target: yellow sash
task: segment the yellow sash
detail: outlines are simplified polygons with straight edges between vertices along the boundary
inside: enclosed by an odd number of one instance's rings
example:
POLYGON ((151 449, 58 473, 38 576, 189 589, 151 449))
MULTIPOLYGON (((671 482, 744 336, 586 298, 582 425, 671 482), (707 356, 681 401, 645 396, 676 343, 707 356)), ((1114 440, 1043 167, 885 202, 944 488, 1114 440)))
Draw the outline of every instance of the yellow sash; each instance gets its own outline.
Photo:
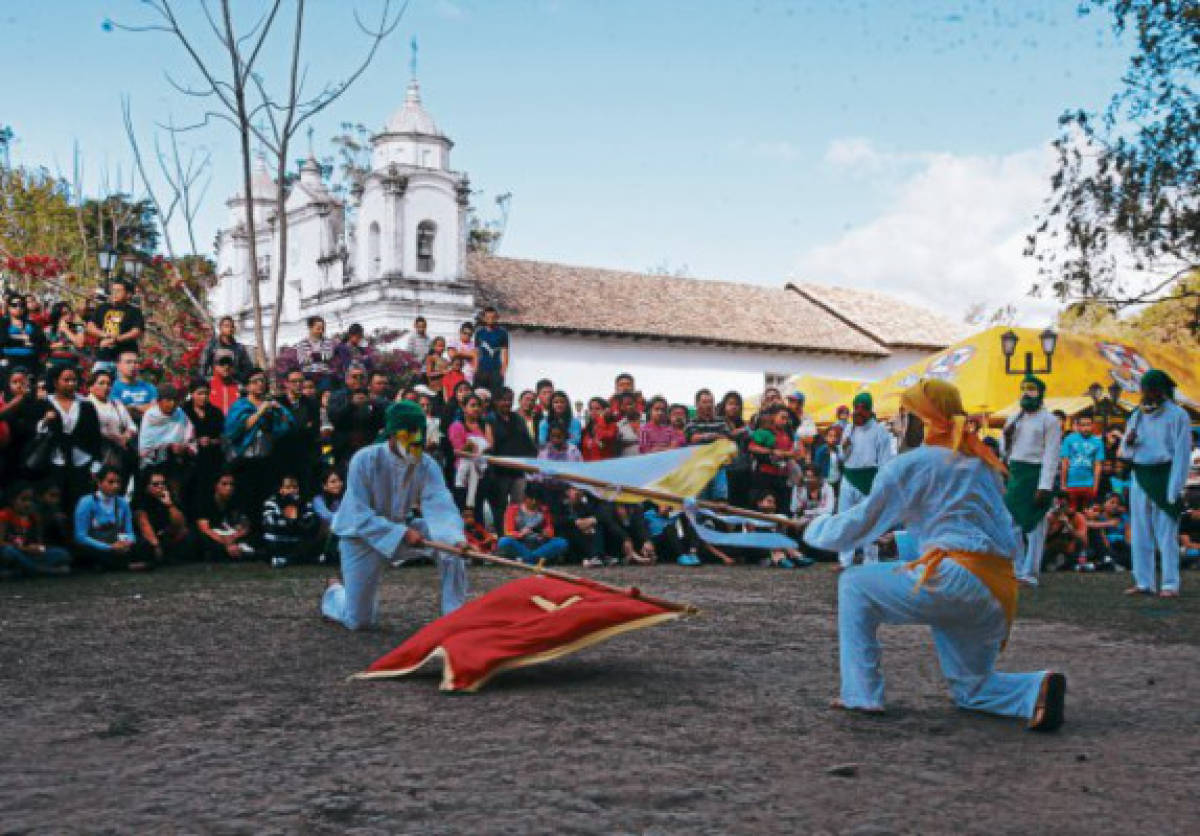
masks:
POLYGON ((905 564, 906 569, 922 568, 922 572, 912 591, 917 592, 933 576, 942 560, 948 558, 953 560, 976 577, 988 588, 1002 608, 1006 619, 1006 631, 1004 643, 1005 645, 1017 611, 1018 587, 1011 560, 993 554, 943 549, 934 547, 918 559, 905 564))

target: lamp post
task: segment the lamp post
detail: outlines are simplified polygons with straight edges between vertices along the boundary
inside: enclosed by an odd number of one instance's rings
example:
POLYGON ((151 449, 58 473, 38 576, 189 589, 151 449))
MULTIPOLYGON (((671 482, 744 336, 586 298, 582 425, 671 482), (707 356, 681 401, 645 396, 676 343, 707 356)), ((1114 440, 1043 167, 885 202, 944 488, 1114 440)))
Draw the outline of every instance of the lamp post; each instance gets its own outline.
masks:
POLYGON ((116 251, 106 245, 97 253, 98 264, 104 276, 105 284, 105 292, 109 293, 112 274, 116 266, 118 257, 116 251))
POLYGON ((123 272, 126 277, 131 279, 135 288, 138 286, 140 278, 144 269, 144 265, 136 254, 126 254, 122 259, 123 272))
POLYGON ((1089 386, 1086 394, 1092 400, 1095 410, 1100 416, 1102 420, 1102 434, 1106 437, 1109 427, 1111 418, 1119 407, 1119 401, 1123 390, 1120 384, 1115 381, 1105 389, 1100 383, 1094 383, 1089 386))
POLYGON ((1024 355, 1024 368, 1013 371, 1011 360, 1015 354, 1020 339, 1018 334, 1011 330, 1007 331, 1000 336, 1001 347, 1005 360, 1005 370, 1007 375, 1022 376, 1052 373, 1052 359, 1056 349, 1058 336, 1049 326, 1039 336, 1045 363, 1043 369, 1034 369, 1033 352, 1027 351, 1024 355))

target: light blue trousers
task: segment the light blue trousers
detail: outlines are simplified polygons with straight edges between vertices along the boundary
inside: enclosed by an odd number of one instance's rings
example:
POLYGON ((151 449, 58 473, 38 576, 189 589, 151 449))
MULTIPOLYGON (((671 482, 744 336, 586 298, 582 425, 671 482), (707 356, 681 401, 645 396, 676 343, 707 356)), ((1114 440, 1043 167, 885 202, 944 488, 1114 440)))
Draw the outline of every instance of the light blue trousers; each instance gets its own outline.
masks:
MULTIPOLYGON (((324 616, 354 630, 364 629, 375 626, 378 621, 378 590, 386 562, 379 553, 355 538, 343 537, 339 540, 342 584, 327 588, 321 601, 321 611, 324 616)), ((436 557, 440 584, 440 607, 443 615, 453 612, 465 603, 469 589, 465 560, 454 556, 438 553, 436 557)), ((411 553, 413 557, 426 555, 423 550, 411 553)))
POLYGON ((936 649, 953 700, 962 708, 1008 716, 1032 718, 1045 671, 1029 673, 997 673, 993 668, 1007 629, 1002 608, 983 582, 948 558, 940 564, 937 572, 917 593, 913 590, 920 572, 884 563, 847 568, 840 576, 838 621, 842 703, 849 708, 882 709, 885 699, 880 646, 876 633, 881 624, 930 624, 936 649))
POLYGON ((1156 590, 1155 556, 1156 548, 1161 557, 1161 586, 1163 590, 1178 591, 1180 587, 1179 521, 1158 507, 1134 478, 1130 487, 1130 544, 1132 569, 1136 586, 1143 590, 1156 590))
POLYGON ((1041 566, 1044 558, 1044 552, 1047 530, 1047 518, 1043 517, 1036 528, 1027 534, 1022 533, 1022 537, 1024 548, 1018 557, 1014 567, 1014 572, 1017 578, 1033 585, 1037 584, 1041 566))
MULTIPOLYGON (((842 514, 864 501, 867 497, 846 479, 842 478, 837 501, 837 513, 842 514)), ((851 549, 839 552, 839 562, 844 568, 852 564, 856 549, 851 549)))

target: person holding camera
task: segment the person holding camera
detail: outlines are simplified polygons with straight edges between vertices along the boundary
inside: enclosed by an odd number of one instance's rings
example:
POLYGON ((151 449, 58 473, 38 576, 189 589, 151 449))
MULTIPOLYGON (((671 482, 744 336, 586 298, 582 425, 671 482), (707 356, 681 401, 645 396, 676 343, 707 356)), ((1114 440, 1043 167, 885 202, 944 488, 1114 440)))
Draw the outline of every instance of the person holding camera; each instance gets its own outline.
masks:
POLYGON ((293 415, 269 394, 267 374, 260 368, 254 368, 248 377, 246 394, 231 406, 225 421, 224 436, 229 448, 232 468, 236 473, 242 509, 252 519, 259 519, 264 502, 275 486, 272 477, 274 455, 280 441, 295 429, 293 415))

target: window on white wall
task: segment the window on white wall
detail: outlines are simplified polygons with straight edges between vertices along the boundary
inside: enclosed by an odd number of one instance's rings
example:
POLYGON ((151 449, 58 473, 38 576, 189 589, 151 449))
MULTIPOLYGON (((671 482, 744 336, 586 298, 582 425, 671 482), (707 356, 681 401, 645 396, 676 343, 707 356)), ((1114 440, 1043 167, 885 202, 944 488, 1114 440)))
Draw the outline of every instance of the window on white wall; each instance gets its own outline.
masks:
POLYGON ((436 233, 436 224, 430 220, 423 220, 417 226, 417 243, 416 247, 417 259, 417 271, 427 273, 434 271, 434 244, 436 233))
POLYGON ((368 268, 369 274, 368 278, 379 278, 381 271, 381 257, 380 250, 381 244, 380 240, 381 236, 380 227, 378 222, 372 222, 368 231, 368 268))
POLYGON ((427 149, 422 151, 422 165, 425 167, 432 167, 432 152, 427 149))
POLYGON ((764 388, 782 388, 789 378, 789 374, 778 372, 766 372, 764 375, 764 388))

